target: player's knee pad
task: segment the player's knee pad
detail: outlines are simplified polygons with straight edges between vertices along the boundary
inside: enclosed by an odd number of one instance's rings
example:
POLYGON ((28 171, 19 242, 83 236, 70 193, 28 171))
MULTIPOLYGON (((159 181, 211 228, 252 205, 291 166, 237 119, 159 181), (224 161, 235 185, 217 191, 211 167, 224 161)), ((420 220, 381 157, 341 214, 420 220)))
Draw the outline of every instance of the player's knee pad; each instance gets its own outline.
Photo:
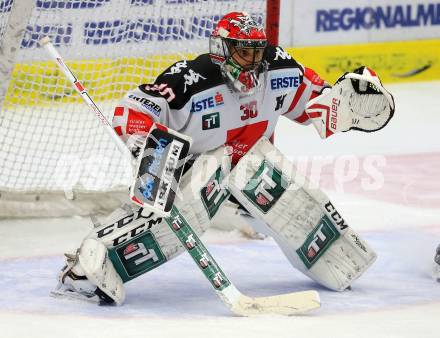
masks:
POLYGON ((317 188, 311 189, 308 180, 297 173, 295 167, 266 139, 261 139, 239 162, 229 175, 228 184, 232 193, 252 215, 263 222, 252 222, 257 231, 270 235, 276 240, 292 265, 314 280, 331 289, 340 291, 346 288, 366 270, 376 260, 376 255, 369 247, 346 223, 324 193, 317 188))

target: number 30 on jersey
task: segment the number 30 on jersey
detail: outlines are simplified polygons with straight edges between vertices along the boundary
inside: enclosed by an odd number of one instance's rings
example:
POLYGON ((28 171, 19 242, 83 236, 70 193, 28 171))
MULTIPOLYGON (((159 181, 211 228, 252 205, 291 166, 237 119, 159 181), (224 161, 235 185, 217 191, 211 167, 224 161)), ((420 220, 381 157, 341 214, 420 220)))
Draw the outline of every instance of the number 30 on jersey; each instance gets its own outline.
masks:
POLYGON ((244 121, 248 119, 257 117, 258 115, 257 105, 257 101, 251 101, 251 102, 243 104, 240 106, 240 110, 244 113, 241 116, 241 120, 244 121))

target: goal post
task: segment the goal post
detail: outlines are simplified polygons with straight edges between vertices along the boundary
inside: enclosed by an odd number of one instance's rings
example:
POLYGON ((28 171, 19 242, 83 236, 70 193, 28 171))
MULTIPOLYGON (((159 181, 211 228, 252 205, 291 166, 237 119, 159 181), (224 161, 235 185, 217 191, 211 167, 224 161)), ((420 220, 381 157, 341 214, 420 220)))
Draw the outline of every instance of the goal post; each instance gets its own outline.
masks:
POLYGON ((267 36, 268 43, 272 45, 279 45, 279 32, 280 12, 281 0, 270 0, 266 2, 266 17, 265 28, 267 36))
POLYGON ((128 90, 142 83, 151 82, 167 66, 180 59, 186 59, 208 51, 208 38, 217 21, 226 13, 232 11, 245 11, 267 26, 270 42, 276 41, 270 35, 278 31, 268 27, 277 27, 278 18, 275 14, 267 15, 269 8, 279 8, 279 0, 19 0, 0 1, 0 217, 51 216, 83 215, 110 210, 118 206, 127 194, 127 187, 130 183, 130 169, 113 143, 58 69, 38 43, 44 36, 49 36, 69 66, 88 89, 91 95, 106 117, 111 121, 114 106, 128 90))

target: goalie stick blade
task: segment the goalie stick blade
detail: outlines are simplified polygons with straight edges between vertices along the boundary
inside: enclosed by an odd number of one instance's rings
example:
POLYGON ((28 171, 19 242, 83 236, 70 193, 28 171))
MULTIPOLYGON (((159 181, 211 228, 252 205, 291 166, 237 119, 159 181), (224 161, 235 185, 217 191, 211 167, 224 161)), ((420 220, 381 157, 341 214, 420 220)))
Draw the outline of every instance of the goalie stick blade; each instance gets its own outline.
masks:
POLYGON ((274 296, 266 297, 261 297, 255 298, 242 295, 236 304, 233 305, 231 309, 234 313, 244 316, 263 314, 275 314, 288 316, 302 314, 311 311, 320 307, 320 299, 318 293, 315 291, 306 291, 304 292, 300 292, 274 296))
POLYGON ((267 315, 267 314, 284 315, 288 316, 302 314, 320 308, 320 298, 318 292, 312 290, 265 297, 249 297, 242 294, 234 287, 231 287, 231 289, 227 288, 222 291, 218 292, 220 297, 224 299, 233 313, 242 316, 267 315))

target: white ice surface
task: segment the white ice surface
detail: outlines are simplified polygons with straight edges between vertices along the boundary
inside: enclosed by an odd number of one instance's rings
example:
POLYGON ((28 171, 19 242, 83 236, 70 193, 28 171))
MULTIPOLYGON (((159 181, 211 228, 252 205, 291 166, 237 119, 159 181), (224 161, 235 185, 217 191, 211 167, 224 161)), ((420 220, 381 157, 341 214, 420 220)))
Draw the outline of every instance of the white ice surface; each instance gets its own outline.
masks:
POLYGON ((333 156, 319 180, 348 223, 365 237, 378 254, 378 261, 353 286, 351 291, 336 293, 323 289, 293 269, 272 240, 246 240, 236 233, 208 232, 203 238, 221 266, 240 290, 249 295, 267 295, 317 288, 322 298, 322 309, 307 315, 287 318, 271 316, 256 318, 233 317, 217 298, 208 283, 186 254, 127 284, 127 302, 121 307, 104 307, 51 298, 47 295, 56 283, 55 277, 62 264, 62 252, 75 248, 89 229, 89 220, 80 218, 22 220, 4 220, 0 222, 0 338, 33 337, 51 338, 58 337, 175 337, 180 336, 203 337, 375 337, 399 338, 440 337, 437 320, 440 320, 440 285, 431 278, 431 266, 435 247, 440 241, 440 137, 437 131, 440 121, 440 82, 430 82, 387 86, 395 96, 397 107, 396 116, 384 130, 373 134, 346 133, 321 141, 311 126, 303 127, 281 120, 276 136, 276 142, 283 152, 292 156, 315 156, 317 161, 324 156, 333 156), (387 164, 381 168, 384 179, 383 185, 375 191, 362 191, 361 176, 340 185, 335 184, 335 164, 341 155, 354 155, 362 161, 369 155, 384 155, 387 164))

